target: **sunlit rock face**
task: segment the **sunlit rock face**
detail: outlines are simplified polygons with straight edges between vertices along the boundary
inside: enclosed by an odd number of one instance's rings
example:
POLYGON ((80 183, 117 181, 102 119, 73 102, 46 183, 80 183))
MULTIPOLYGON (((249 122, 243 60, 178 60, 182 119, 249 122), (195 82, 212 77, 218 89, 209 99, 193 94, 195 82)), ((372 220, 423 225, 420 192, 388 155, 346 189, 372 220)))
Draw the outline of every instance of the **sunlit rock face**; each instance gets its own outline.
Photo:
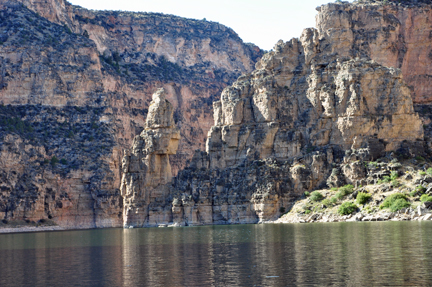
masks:
POLYGON ((170 183, 156 188, 159 197, 152 200, 148 208, 148 218, 143 222, 129 222, 134 226, 221 224, 252 223, 274 220, 306 191, 325 186, 336 186, 347 183, 361 184, 363 167, 343 165, 346 150, 362 150, 356 155, 364 159, 372 159, 396 150, 411 153, 423 153, 423 127, 420 118, 414 111, 409 89, 404 82, 400 69, 385 67, 370 59, 342 57, 336 52, 342 47, 335 47, 334 53, 323 53, 330 43, 315 29, 306 29, 299 39, 293 39, 285 43, 281 41, 257 63, 255 71, 239 78, 234 84, 223 91, 220 100, 213 104, 215 125, 209 130, 205 152, 197 151, 189 167, 179 173, 170 183), (341 170, 339 177, 334 179, 333 169, 341 170))
POLYGON ((172 173, 169 159, 169 155, 173 155, 177 152, 180 135, 179 129, 175 126, 173 116, 173 106, 166 98, 165 89, 159 89, 152 97, 146 122, 145 128, 140 135, 135 137, 131 150, 126 150, 122 162, 122 168, 123 176, 121 184, 121 192, 123 199, 123 212, 124 226, 143 225, 149 217, 149 205, 158 201, 154 200, 162 196, 167 196, 169 192, 165 188, 161 190, 157 188, 165 185, 172 180, 172 173))
POLYGON ((399 1, 395 0, 385 1, 369 1, 365 0, 354 3, 334 4, 329 4, 316 8, 319 12, 316 18, 320 39, 325 39, 330 45, 324 47, 323 52, 337 53, 341 56, 358 57, 368 57, 387 67, 400 68, 404 78, 411 91, 414 103, 432 103, 432 58, 431 49, 432 39, 431 35, 432 27, 432 1, 399 1))
POLYGON ((8 1, 0 0, 0 67, 0 123, 0 174, 1 180, 0 217, 9 220, 37 221, 50 218, 59 225, 74 228, 112 227, 126 225, 136 226, 248 223, 270 220, 278 217, 282 207, 286 209, 305 191, 327 184, 334 185, 361 182, 362 167, 340 167, 346 149, 365 149, 362 158, 375 158, 387 151, 400 150, 412 155, 422 153, 423 126, 413 109, 411 97, 424 122, 428 138, 432 133, 429 125, 431 84, 430 77, 430 5, 423 1, 403 1, 400 5, 394 1, 367 1, 325 5, 319 8, 316 29, 308 29, 297 39, 280 43, 253 68, 263 53, 258 47, 243 43, 235 32, 221 24, 160 14, 101 11, 90 11, 59 0, 40 1, 36 0, 8 1), (159 87, 164 87, 166 99, 172 104, 173 118, 165 117, 172 111, 167 107, 150 108, 151 96, 159 87), (122 163, 123 149, 133 146, 122 163), (178 140, 172 118, 180 131, 182 140, 178 140), (145 161, 136 162, 134 151, 145 161), (135 138, 145 128, 147 136, 135 138), (335 169, 342 171, 337 176, 330 173, 335 169), (126 175, 131 167, 136 175, 126 175))

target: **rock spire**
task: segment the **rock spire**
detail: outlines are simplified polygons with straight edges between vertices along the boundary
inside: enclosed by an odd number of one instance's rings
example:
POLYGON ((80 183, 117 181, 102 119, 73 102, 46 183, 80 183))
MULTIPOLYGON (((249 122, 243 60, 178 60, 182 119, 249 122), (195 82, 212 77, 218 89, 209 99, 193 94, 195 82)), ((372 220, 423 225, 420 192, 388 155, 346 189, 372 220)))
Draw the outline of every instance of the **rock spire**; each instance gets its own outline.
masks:
POLYGON ((173 117, 173 106, 166 98, 165 89, 159 89, 153 94, 145 124, 145 128, 142 133, 134 138, 133 144, 131 150, 125 150, 122 162, 122 170, 123 174, 121 184, 121 194, 123 198, 123 214, 124 226, 142 225, 147 220, 149 213, 149 206, 150 202, 157 202, 158 199, 167 195, 164 188, 159 188, 170 181, 172 177, 169 155, 175 154, 177 150, 180 137, 179 129, 175 125, 173 117))

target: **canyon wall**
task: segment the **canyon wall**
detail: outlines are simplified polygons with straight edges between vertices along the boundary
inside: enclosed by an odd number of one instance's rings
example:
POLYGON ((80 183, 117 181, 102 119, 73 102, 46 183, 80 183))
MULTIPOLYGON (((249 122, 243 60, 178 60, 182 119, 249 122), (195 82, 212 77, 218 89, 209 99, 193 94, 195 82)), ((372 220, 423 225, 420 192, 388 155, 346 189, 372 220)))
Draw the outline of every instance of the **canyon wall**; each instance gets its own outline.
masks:
POLYGON ((275 219, 305 191, 321 186, 347 183, 362 184, 361 167, 352 167, 360 176, 351 171, 333 175, 334 170, 347 171, 339 165, 344 161, 345 150, 362 150, 361 157, 374 158, 391 151, 410 156, 424 154, 424 137, 429 145, 432 132, 430 101, 431 83, 430 78, 431 4, 426 1, 373 1, 328 4, 318 8, 317 28, 305 30, 299 39, 278 43, 272 52, 264 56, 258 47, 243 43, 233 30, 217 23, 182 18, 164 14, 111 11, 91 11, 60 0, 0 0, 0 105, 0 191, 0 215, 5 221, 16 220, 34 221, 49 219, 62 226, 73 228, 137 226, 250 223, 275 219), (159 143, 150 134, 158 131, 149 124, 151 95, 162 86, 172 107, 172 118, 181 133, 177 151, 156 152, 147 145, 159 143), (146 170, 147 162, 157 161, 163 179, 146 170), (159 179, 144 187, 139 183, 154 177, 159 179), (131 165, 132 157, 141 158, 143 165, 131 165))
POLYGON ((334 45, 324 48, 323 52, 337 52, 340 56, 359 57, 369 57, 384 66, 400 68, 409 87, 415 104, 431 104, 432 97, 432 3, 428 1, 369 1, 365 0, 350 4, 329 4, 316 8, 319 12, 316 18, 317 26, 320 36, 333 39, 334 45))
POLYGON ((0 1, 1 30, 0 41, 0 91, 1 177, 0 217, 5 221, 22 220, 28 222, 50 219, 60 225, 75 228, 122 226, 122 199, 120 195, 121 163, 124 148, 128 147, 144 125, 152 92, 163 86, 174 107, 174 117, 182 135, 178 153, 172 156, 172 173, 175 174, 186 165, 197 148, 204 148, 205 136, 213 121, 211 108, 213 100, 218 98, 222 89, 235 80, 240 74, 251 70, 262 52, 257 46, 243 43, 233 30, 217 23, 188 19, 164 14, 91 11, 58 0, 52 1, 0 1))
MULTIPOLYGON (((124 212, 125 227, 143 227, 147 226, 256 223, 275 220, 307 191, 326 186, 339 186, 348 182, 357 186, 364 183, 365 166, 345 164, 351 156, 370 161, 391 152, 406 156, 424 153, 424 138, 422 122, 414 109, 409 89, 403 80, 401 70, 383 66, 368 58, 353 58, 342 57, 337 53, 323 53, 323 48, 333 45, 333 38, 320 37, 319 29, 305 29, 299 40, 295 38, 287 42, 280 41, 271 52, 263 56, 252 73, 244 75, 222 92, 221 100, 213 103, 215 124, 209 131, 205 152, 197 152, 191 165, 182 171, 170 183, 160 182, 155 185, 142 184, 138 181, 124 186, 127 194, 140 194, 134 201, 140 204, 139 212, 124 212)), ((132 161, 134 153, 125 156, 123 161, 127 163, 132 161)), ((132 165, 126 165, 124 170, 129 172, 132 165)), ((145 173, 149 166, 144 166, 141 171, 145 173)))

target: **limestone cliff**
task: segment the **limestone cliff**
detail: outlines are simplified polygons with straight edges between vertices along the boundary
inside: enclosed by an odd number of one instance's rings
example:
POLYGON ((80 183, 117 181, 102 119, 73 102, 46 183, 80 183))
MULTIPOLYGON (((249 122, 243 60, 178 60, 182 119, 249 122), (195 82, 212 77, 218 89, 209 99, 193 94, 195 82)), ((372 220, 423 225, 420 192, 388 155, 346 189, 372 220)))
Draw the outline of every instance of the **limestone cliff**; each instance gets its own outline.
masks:
POLYGON ((23 30, 16 35, 16 42, 10 43, 5 39, 6 44, 12 44, 13 48, 22 47, 4 57, 3 64, 7 73, 11 75, 8 64, 24 61, 24 66, 15 65, 14 77, 4 78, 6 89, 2 91, 2 103, 7 104, 26 104, 30 102, 48 105, 72 105, 101 104, 111 107, 117 126, 117 141, 122 148, 129 146, 135 134, 144 123, 146 109, 151 99, 148 97, 163 84, 175 108, 175 115, 180 124, 180 130, 184 137, 179 153, 174 160, 174 171, 181 169, 192 156, 193 150, 204 147, 205 136, 213 121, 211 109, 212 101, 218 97, 223 88, 230 84, 242 73, 250 71, 263 52, 253 44, 245 44, 233 30, 218 23, 188 19, 164 14, 109 11, 90 11, 61 0, 39 1, 3 1, 7 5, 12 6, 18 2, 38 13, 16 18, 23 30), (47 31, 58 30, 59 26, 38 22, 45 19, 60 25, 70 38, 68 42, 75 46, 65 49, 63 38, 47 31), (34 41, 33 34, 44 39, 41 47, 34 41), (27 72, 27 66, 34 67, 27 72), (28 46, 37 48, 30 50, 28 46), (37 75, 32 78, 27 75, 37 75))
POLYGON ((346 150, 362 150, 362 157, 369 160, 393 151, 406 155, 422 153, 424 147, 422 122, 414 110, 410 91, 402 79, 401 70, 385 67, 367 58, 345 58, 336 53, 323 53, 324 48, 329 46, 332 40, 321 36, 319 30, 306 29, 299 39, 293 39, 285 43, 281 41, 257 63, 255 71, 241 77, 232 85, 222 91, 221 100, 214 102, 215 124, 209 131, 205 152, 197 152, 191 166, 180 172, 171 184, 157 186, 159 196, 148 202, 148 216, 143 222, 127 216, 127 226, 154 226, 166 224, 181 225, 242 223, 253 223, 273 220, 286 210, 306 191, 325 186, 338 186, 347 182, 357 185, 363 184, 362 172, 365 167, 354 165, 347 167, 343 165, 346 150))
POLYGON ((329 4, 316 8, 319 12, 317 16, 317 28, 321 38, 325 38, 332 43, 326 47, 322 46, 324 53, 337 53, 342 57, 369 57, 384 66, 400 68, 405 80, 410 88, 414 103, 432 103, 432 52, 431 48, 432 34, 432 1, 400 1, 396 0, 384 1, 372 1, 364 0, 353 3, 329 4))
POLYGON ((120 193, 122 149, 130 146, 134 137, 144 127, 152 92, 161 86, 165 87, 167 97, 173 104, 174 117, 183 136, 178 153, 172 160, 172 170, 174 174, 190 160, 195 149, 204 147, 205 135, 212 124, 211 105, 222 89, 237 78, 240 73, 252 70, 253 65, 262 53, 256 46, 244 44, 234 31, 217 23, 187 19, 163 14, 89 11, 58 0, 52 1, 0 1, 0 102, 3 106, 0 110, 1 161, 0 166, 1 180, 0 217, 6 221, 23 220, 28 222, 51 219, 60 225, 74 228, 122 226, 122 200, 120 193), (165 53, 173 49, 179 52, 173 56, 165 53))
POLYGON ((123 197, 123 209, 124 227, 133 224, 143 225, 149 214, 149 203, 157 204, 156 198, 166 196, 169 192, 166 188, 160 189, 157 187, 165 185, 172 180, 172 173, 170 164, 169 155, 174 155, 177 150, 180 137, 180 133, 177 127, 175 127, 173 116, 173 107, 171 103, 166 100, 164 89, 160 89, 153 95, 153 99, 150 105, 145 127, 142 133, 134 139, 133 145, 131 150, 126 150, 122 162, 122 166, 123 176, 121 184, 121 193, 123 197))
POLYGON ((271 220, 290 207, 304 192, 322 186, 339 186, 346 183, 363 184, 366 172, 358 160, 370 160, 391 151, 409 157, 424 154, 423 124, 426 128, 426 142, 430 145, 430 98, 430 3, 426 1, 364 1, 330 4, 318 8, 317 29, 306 29, 299 39, 279 43, 253 68, 262 53, 256 46, 243 43, 234 31, 217 23, 187 19, 163 14, 87 10, 60 0, 0 0, 0 101, 3 105, 0 109, 0 215, 5 221, 21 219, 31 222, 47 218, 70 228, 137 226, 249 223, 271 220), (165 89, 165 97, 160 91, 151 105, 150 95, 161 86, 165 89), (172 120, 178 125, 182 140, 178 142, 178 153, 172 154, 179 136, 172 120), (194 149, 203 149, 207 131, 209 135, 204 152, 197 152, 189 165, 194 149), (351 155, 351 149, 357 150, 349 163, 345 159, 345 150, 351 155), (132 146, 122 162, 123 149, 132 146), (421 122, 414 110, 421 112, 421 122), (221 92, 237 78, 235 84, 221 92))

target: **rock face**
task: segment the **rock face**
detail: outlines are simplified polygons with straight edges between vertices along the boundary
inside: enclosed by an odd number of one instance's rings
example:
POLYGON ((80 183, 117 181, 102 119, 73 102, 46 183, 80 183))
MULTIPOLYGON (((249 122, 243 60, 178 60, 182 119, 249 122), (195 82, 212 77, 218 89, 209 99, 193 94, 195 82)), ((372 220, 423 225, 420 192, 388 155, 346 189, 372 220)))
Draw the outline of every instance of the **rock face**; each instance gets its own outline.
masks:
POLYGON ((232 85, 222 91, 221 100, 214 102, 215 125, 209 131, 205 152, 197 152, 190 167, 180 172, 173 182, 157 188, 159 197, 149 203, 149 218, 144 222, 133 220, 127 222, 132 226, 155 226, 163 224, 184 225, 242 223, 253 223, 274 220, 307 190, 346 183, 361 184, 363 167, 352 165, 346 166, 343 161, 346 156, 345 150, 362 150, 352 156, 369 160, 391 151, 409 154, 423 152, 423 129, 421 120, 414 111, 409 89, 403 81, 400 70, 382 66, 370 59, 352 59, 340 57, 338 53, 322 53, 334 41, 321 36, 318 30, 306 28, 300 39, 293 39, 285 43, 281 41, 257 63, 255 72, 241 77, 232 85), (341 175, 336 177, 340 169, 341 175))
POLYGON ((164 14, 105 11, 92 11, 71 5, 63 0, 37 1, 4 1, 2 6, 15 10, 5 14, 4 23, 19 22, 24 31, 18 32, 10 27, 3 27, 8 32, 2 41, 6 49, 2 55, 5 74, 14 75, 2 77, 5 88, 0 93, 3 104, 36 104, 62 106, 67 105, 100 105, 109 107, 108 115, 112 114, 114 118, 118 147, 125 148, 129 146, 134 136, 144 124, 148 105, 151 100, 149 96, 163 84, 175 109, 175 116, 184 138, 179 153, 174 160, 174 171, 181 169, 192 156, 195 149, 204 147, 206 134, 213 122, 211 108, 212 101, 218 97, 223 88, 230 84, 242 73, 252 71, 255 63, 262 55, 262 50, 251 44, 245 44, 232 29, 216 23, 189 19, 164 14), (17 3, 21 3, 38 14, 25 12, 17 3), (12 13, 20 16, 9 19, 12 13), (38 35, 33 38, 26 35, 38 35))
MULTIPOLYGON (((423 125, 413 109, 410 92, 415 104, 429 104, 430 84, 430 4, 401 4, 373 2, 330 4, 320 7, 316 29, 307 29, 300 38, 279 44, 258 63, 254 72, 249 74, 262 53, 256 46, 243 43, 233 30, 215 23, 158 14, 86 10, 61 0, 0 0, 0 128, 0 215, 3 219, 32 221, 51 219, 60 225, 75 228, 201 224, 250 223, 275 219, 305 191, 322 185, 335 186, 345 183, 361 183, 364 170, 354 161, 342 166, 345 150, 362 149, 361 159, 375 158, 388 150, 411 156, 422 153, 423 125), (150 105, 150 95, 162 86, 172 107, 164 102, 161 92, 159 104, 150 105), (182 137, 175 155, 173 146, 179 138, 171 118, 174 119, 182 137), (133 146, 122 163, 122 149, 133 146), (243 73, 247 73, 232 86, 220 93, 243 73), (193 154, 194 150, 205 147, 206 151, 193 154), (134 139, 144 126, 145 133, 134 139), (401 79, 403 74, 408 86, 401 79)), ((421 106, 424 124, 432 122, 430 109, 421 106)))
POLYGON ((164 185, 171 181, 172 177, 169 155, 174 155, 177 150, 180 137, 180 133, 174 124, 172 104, 166 100, 164 89, 160 89, 153 95, 153 99, 150 105, 145 128, 142 133, 134 138, 133 146, 131 150, 126 150, 122 162, 122 166, 123 176, 121 184, 121 193, 123 197, 123 212, 124 226, 128 226, 134 223, 142 226, 149 217, 149 203, 156 203, 158 198, 166 196, 168 192, 164 188, 158 189, 159 186, 164 185))
POLYGON ((262 52, 258 47, 243 43, 233 30, 217 23, 187 19, 160 14, 99 11, 90 11, 61 0, 37 1, 0 1, 0 141, 0 174, 1 178, 0 217, 6 221, 23 220, 27 222, 50 219, 62 226, 74 228, 114 227, 123 225, 123 206, 120 191, 123 149, 131 146, 134 136, 145 126, 152 92, 163 85, 167 97, 173 104, 174 117, 183 137, 178 153, 171 159, 172 171, 175 175, 192 158, 194 149, 204 148, 205 136, 213 121, 211 108, 213 99, 217 98, 224 87, 233 82, 241 73, 250 71, 262 52))
POLYGON ((328 39, 333 43, 322 51, 336 52, 342 57, 346 56, 353 57, 369 57, 384 66, 400 68, 405 80, 410 88, 414 103, 432 103, 432 55, 431 51, 432 33, 432 1, 365 1, 353 3, 335 4, 327 4, 316 9, 320 12, 317 16, 317 28, 321 37, 328 39))

